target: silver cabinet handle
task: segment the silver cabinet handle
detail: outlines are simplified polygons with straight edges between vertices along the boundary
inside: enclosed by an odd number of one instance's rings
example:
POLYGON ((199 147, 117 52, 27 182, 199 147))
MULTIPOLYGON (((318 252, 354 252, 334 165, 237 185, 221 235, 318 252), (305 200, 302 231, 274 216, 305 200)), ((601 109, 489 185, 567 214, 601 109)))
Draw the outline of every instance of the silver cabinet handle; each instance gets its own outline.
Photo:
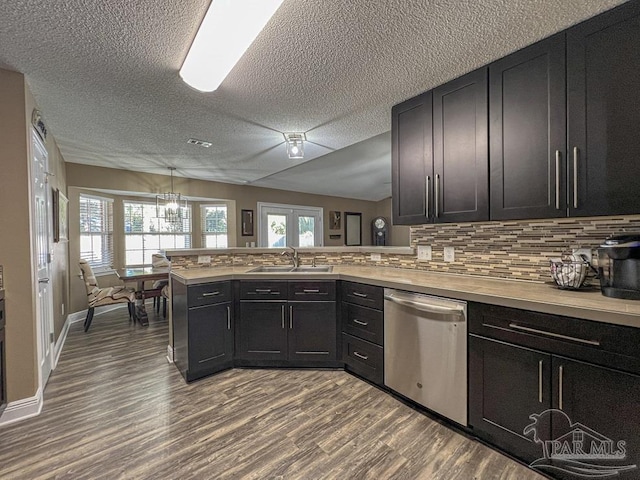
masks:
POLYGON ((563 366, 560 366, 559 369, 559 409, 562 410, 563 408, 563 366))
POLYGON ((355 356, 364 360, 368 360, 368 356, 366 355, 361 354, 356 351, 353 352, 355 356))
POLYGON ((359 320, 354 318, 353 321, 355 323, 363 326, 367 326, 368 324, 368 322, 363 322, 359 320))
POLYGON ((352 295, 363 298, 367 298, 368 296, 369 295, 357 292, 353 291, 355 292, 352 292, 352 295))
POLYGON ((430 176, 426 176, 425 181, 425 217, 429 217, 429 203, 430 183, 430 176))
POLYGON ((435 178, 435 218, 439 217, 439 189, 440 175, 436 173, 435 178))
POLYGON ((561 165, 561 152, 558 150, 556 150, 556 155, 555 159, 556 163, 555 168, 556 177, 555 186, 555 199, 556 209, 561 209, 560 202, 560 187, 561 165))
POLYGON ((304 288, 303 293, 318 293, 321 291, 318 289, 305 289, 304 288))
POLYGON ((579 150, 577 146, 573 150, 573 207, 578 209, 578 174, 579 154, 579 150))
POLYGON ((204 297, 215 296, 220 294, 219 290, 214 292, 210 292, 204 293, 201 295, 204 297))
POLYGON ((227 327, 229 331, 231 328, 231 311, 230 306, 227 306, 227 327))
POLYGON ((539 372, 538 370, 539 378, 539 403, 543 403, 543 360, 540 360, 539 363, 539 372))
POLYGON ((600 346, 600 342, 596 340, 588 340, 556 333, 541 330, 529 327, 518 325, 514 323, 510 323, 509 326, 511 328, 528 332, 535 333, 551 337, 563 339, 596 346, 600 346))
POLYGON ((283 304, 281 307, 281 313, 282 327, 284 330, 285 326, 285 307, 283 304))
POLYGON ((256 288, 255 291, 257 293, 271 293, 271 289, 262 289, 256 288))
POLYGON ((289 328, 291 329, 293 328, 292 324, 293 314, 293 306, 290 305, 289 308, 289 328))

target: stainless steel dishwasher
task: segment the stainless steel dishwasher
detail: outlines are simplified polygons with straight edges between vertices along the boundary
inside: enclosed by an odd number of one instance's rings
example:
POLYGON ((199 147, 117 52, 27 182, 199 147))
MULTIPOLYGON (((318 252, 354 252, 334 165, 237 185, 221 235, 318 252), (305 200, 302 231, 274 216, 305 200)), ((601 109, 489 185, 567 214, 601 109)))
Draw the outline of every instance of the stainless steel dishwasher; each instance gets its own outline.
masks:
POLYGON ((467 307, 466 302, 388 289, 384 291, 384 377, 385 385, 400 394, 462 425, 467 426, 467 307))

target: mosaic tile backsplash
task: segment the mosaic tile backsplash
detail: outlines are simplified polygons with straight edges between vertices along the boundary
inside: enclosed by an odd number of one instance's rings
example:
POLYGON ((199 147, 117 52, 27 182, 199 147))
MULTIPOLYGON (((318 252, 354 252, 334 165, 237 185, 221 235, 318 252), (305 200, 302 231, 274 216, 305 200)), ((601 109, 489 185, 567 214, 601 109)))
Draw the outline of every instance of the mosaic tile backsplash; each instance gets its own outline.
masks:
MULTIPOLYGON (((575 218, 564 219, 425 225, 411 227, 411 246, 428 245, 432 246, 432 261, 418 261, 415 255, 382 254, 382 261, 371 261, 369 254, 362 253, 316 252, 312 253, 300 252, 301 264, 311 264, 314 257, 316 264, 340 265, 381 266, 425 270, 429 271, 535 281, 550 281, 549 259, 560 256, 563 251, 583 247, 595 249, 610 235, 621 233, 640 232, 640 215, 632 216, 575 218), (444 262, 443 251, 446 246, 455 247, 455 262, 444 262)), ((236 254, 224 253, 211 255, 213 266, 250 266, 288 264, 289 260, 281 256, 279 251, 273 254, 236 254)), ((172 269, 207 267, 211 265, 198 265, 196 256, 173 256, 172 269)))

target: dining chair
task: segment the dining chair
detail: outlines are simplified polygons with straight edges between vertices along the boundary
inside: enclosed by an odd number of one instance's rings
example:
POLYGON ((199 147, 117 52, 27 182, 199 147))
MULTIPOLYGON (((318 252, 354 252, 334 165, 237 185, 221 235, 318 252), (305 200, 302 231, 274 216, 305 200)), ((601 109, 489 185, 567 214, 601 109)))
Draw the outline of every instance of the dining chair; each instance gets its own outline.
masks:
POLYGON ((84 332, 88 331, 92 322, 95 308, 96 307, 121 303, 127 303, 130 319, 133 319, 135 308, 135 290, 122 286, 117 286, 101 288, 99 287, 94 273, 89 263, 82 258, 79 263, 87 293, 88 305, 88 309, 86 318, 84 322, 84 332))
MULTIPOLYGON (((152 290, 156 290, 161 293, 157 296, 153 296, 153 303, 156 313, 159 313, 160 307, 160 299, 162 296, 163 302, 163 307, 164 317, 166 317, 166 305, 168 294, 165 294, 164 289, 168 284, 170 280, 158 280, 153 283, 152 290)), ((158 253, 154 253, 152 256, 152 268, 165 268, 171 266, 171 262, 164 254, 158 253)))

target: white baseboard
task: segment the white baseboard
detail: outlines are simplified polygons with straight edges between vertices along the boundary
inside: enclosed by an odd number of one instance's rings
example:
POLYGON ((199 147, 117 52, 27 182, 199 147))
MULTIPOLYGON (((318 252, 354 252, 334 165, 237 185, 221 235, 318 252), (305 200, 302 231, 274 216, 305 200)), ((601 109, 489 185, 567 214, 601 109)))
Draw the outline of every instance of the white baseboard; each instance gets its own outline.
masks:
POLYGON ((174 350, 172 346, 168 344, 167 349, 167 359, 170 364, 174 363, 174 350))
POLYGON ((0 426, 4 426, 10 424, 32 417, 39 415, 42 409, 43 403, 43 397, 41 389, 38 389, 35 396, 11 402, 9 402, 0 419, 0 426))
POLYGON ((56 341, 54 347, 54 362, 52 368, 54 371, 57 366, 64 344, 66 340, 70 325, 72 323, 70 319, 72 317, 68 315, 62 328, 61 332, 56 341))

